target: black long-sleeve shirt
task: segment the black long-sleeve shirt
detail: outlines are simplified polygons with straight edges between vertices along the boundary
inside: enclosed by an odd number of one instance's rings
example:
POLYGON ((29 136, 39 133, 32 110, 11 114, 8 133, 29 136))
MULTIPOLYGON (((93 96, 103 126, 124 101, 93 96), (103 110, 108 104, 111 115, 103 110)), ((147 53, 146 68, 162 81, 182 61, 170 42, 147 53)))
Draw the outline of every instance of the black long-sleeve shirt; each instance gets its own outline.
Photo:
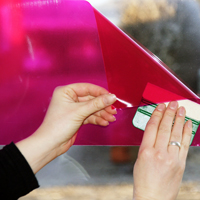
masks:
POLYGON ((12 143, 3 148, 0 152, 0 200, 17 200, 18 198, 27 194, 34 189, 39 187, 37 180, 33 172, 28 163, 24 157, 15 145, 16 144, 12 143))

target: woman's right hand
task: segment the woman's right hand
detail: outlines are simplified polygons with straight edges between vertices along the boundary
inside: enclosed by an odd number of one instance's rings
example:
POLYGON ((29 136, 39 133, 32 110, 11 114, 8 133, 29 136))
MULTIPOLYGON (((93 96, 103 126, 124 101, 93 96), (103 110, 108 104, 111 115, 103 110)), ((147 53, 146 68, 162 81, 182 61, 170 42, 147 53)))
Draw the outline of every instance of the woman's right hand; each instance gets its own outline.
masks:
POLYGON ((28 162, 32 169, 34 173, 36 173, 49 162, 54 159, 58 156, 66 152, 73 144, 76 138, 77 132, 83 124, 94 124, 104 126, 108 126, 110 122, 114 122, 115 120, 114 114, 118 112, 110 106, 116 101, 116 97, 114 94, 110 94, 107 90, 99 86, 87 83, 76 83, 68 85, 57 87, 54 91, 52 99, 45 117, 43 122, 39 128, 29 137, 15 144, 24 156, 28 162))
POLYGON ((180 186, 185 168, 187 154, 189 149, 190 142, 192 130, 192 123, 189 119, 184 126, 185 115, 185 111, 184 107, 178 108, 178 103, 175 101, 169 104, 166 109, 165 104, 161 104, 156 108, 149 121, 146 127, 144 134, 142 143, 139 150, 138 158, 135 165, 134 170, 134 200, 173 200, 177 197, 180 186), (169 141, 176 141, 180 143, 181 147, 169 145, 169 141), (174 117, 176 119, 173 126, 174 117))

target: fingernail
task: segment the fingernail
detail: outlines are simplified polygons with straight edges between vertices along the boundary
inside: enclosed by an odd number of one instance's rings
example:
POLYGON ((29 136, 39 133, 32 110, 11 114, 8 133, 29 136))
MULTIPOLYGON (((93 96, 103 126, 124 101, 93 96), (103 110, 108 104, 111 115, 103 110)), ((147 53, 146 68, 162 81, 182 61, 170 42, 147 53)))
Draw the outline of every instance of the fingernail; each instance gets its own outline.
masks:
POLYGON ((103 100, 106 105, 110 105, 114 103, 116 100, 116 96, 113 94, 109 94, 105 96, 103 100))
POLYGON ((105 123, 105 126, 108 126, 109 124, 109 122, 107 120, 105 123))
POLYGON ((114 115, 113 117, 114 121, 116 121, 116 117, 114 115))
POLYGON ((180 107, 178 111, 178 115, 180 116, 184 116, 185 114, 185 108, 184 107, 180 107))
POLYGON ((116 112, 114 113, 117 114, 117 108, 116 110, 115 106, 111 105, 111 109, 116 112))
POLYGON ((171 103, 170 101, 169 108, 173 109, 173 110, 177 108, 178 104, 176 101, 172 101, 171 103))
POLYGON ((115 106, 111 105, 111 109, 113 110, 116 110, 115 106))
POLYGON ((165 104, 160 104, 157 106, 157 110, 162 111, 165 109, 165 104))
POLYGON ((191 120, 188 120, 187 122, 188 128, 192 128, 193 125, 191 120))

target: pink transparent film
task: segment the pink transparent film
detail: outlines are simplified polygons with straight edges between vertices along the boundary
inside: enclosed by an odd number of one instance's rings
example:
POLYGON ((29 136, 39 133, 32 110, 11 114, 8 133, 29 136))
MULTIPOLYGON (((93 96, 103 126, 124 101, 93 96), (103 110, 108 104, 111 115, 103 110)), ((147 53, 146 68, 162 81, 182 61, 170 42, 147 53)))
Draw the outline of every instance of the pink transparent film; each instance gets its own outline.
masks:
MULTIPOLYGON (((143 136, 143 132, 132 125, 132 120, 137 109, 141 102, 142 96, 147 83, 151 83, 189 100, 190 99, 199 103, 199 98, 170 72, 169 69, 152 54, 147 51, 136 42, 132 40, 110 22, 86 1, 49 0, 39 1, 1 1, 0 6, 0 91, 1 96, 0 101, 0 144, 6 144, 12 141, 16 142, 32 134, 40 125, 46 112, 53 91, 56 86, 79 82, 87 82, 99 85, 108 89, 117 96, 119 101, 114 104, 118 108, 117 121, 111 124, 107 127, 103 127, 91 125, 85 125, 79 132, 75 144, 80 145, 140 145, 143 136)), ((198 130, 193 141, 193 145, 199 145, 200 141, 198 130)), ((174 100, 173 97, 168 96, 169 101, 174 100)), ((155 102, 160 102, 156 98, 155 102)))

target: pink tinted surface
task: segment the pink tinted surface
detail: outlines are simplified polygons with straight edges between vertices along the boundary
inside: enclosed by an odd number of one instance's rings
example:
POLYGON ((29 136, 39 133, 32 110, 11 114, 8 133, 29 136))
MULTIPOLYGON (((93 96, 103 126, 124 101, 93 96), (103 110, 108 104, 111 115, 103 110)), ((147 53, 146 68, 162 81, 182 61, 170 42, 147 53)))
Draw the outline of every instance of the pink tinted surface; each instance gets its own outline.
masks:
POLYGON ((169 91, 157 86, 150 83, 147 83, 147 84, 143 93, 142 97, 142 101, 141 103, 146 101, 150 103, 156 103, 154 104, 169 102, 169 101, 184 100, 185 98, 174 93, 170 92, 169 91))
POLYGON ((101 44, 107 76, 108 85, 111 92, 117 94, 117 97, 126 102, 118 102, 114 105, 119 108, 125 107, 138 106, 140 103, 143 92, 148 82, 161 87, 178 95, 180 95, 186 98, 190 98, 195 99, 199 102, 199 98, 169 71, 170 69, 166 66, 154 55, 146 50, 126 35, 119 29, 112 24, 95 9, 95 14, 97 22, 101 44))
POLYGON ((102 127, 90 125, 84 126, 79 132, 75 144, 82 145, 140 145, 143 136, 143 132, 132 125, 132 120, 142 98, 143 93, 147 83, 149 82, 159 86, 185 98, 189 98, 198 102, 199 99, 190 90, 171 74, 157 58, 147 52, 101 15, 98 11, 94 10, 87 2, 79 1, 66 1, 62 0, 50 1, 23 1, 17 4, 13 3, 11 4, 4 2, 0 8, 0 92, 1 96, 0 101, 0 144, 6 144, 12 141, 18 141, 28 136, 34 132, 41 123, 46 111, 54 88, 59 85, 64 85, 76 82, 90 82, 107 88, 107 83, 110 92, 115 93, 120 100, 114 105, 118 108, 117 121, 108 127, 102 127))
MULTIPOLYGON (((171 95, 165 96, 168 101, 184 99, 190 99, 200 104, 200 98, 196 95, 174 75, 166 65, 160 61, 157 57, 130 38, 112 24, 96 10, 94 9, 99 33, 104 60, 109 90, 112 93, 116 94, 119 100, 115 105, 118 108, 127 108, 120 111, 117 117, 117 122, 113 125, 114 134, 112 134, 111 142, 118 145, 122 144, 131 145, 140 145, 144 131, 137 129, 132 126, 132 120, 138 107, 141 102, 143 93, 147 84, 150 83, 159 86, 159 87, 171 92, 171 95)), ((198 146, 200 142, 200 135, 198 129, 192 145, 198 146)), ((155 103, 160 103, 163 99, 158 96, 154 98, 155 103)), ((157 89, 154 88, 152 95, 157 93, 157 89)))
MULTIPOLYGON (((6 144, 12 141, 18 141, 30 135, 38 128, 42 121, 48 106, 54 88, 59 85, 64 85, 76 82, 87 82, 96 84, 107 88, 107 84, 100 44, 98 34, 96 22, 93 10, 89 3, 85 2, 65 1, 22 1, 19 3, 5 3, 0 6, 0 96, 0 144, 6 144)), ((79 144, 94 144, 98 143, 103 144, 104 140, 102 137, 102 128, 91 126, 85 126, 80 132, 77 142, 79 144)))

